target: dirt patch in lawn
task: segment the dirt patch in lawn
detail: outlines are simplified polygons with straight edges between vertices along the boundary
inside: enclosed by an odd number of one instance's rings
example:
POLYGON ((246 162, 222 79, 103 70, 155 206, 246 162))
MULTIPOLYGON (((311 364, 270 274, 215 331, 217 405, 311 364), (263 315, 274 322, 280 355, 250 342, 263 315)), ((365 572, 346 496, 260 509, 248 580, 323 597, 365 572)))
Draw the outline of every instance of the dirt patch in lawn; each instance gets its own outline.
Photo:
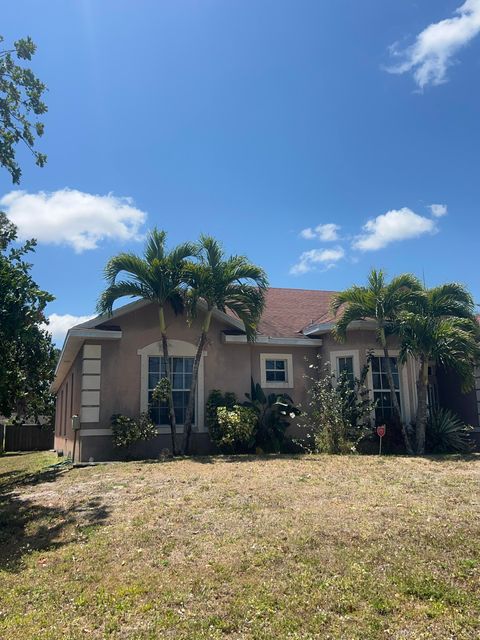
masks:
POLYGON ((397 458, 301 456, 212 458, 151 463, 127 463, 75 469, 48 482, 22 485, 7 493, 23 517, 21 526, 10 526, 8 518, 1 518, 0 629, 1 638, 256 638, 402 638, 479 638, 480 518, 480 456, 418 459, 397 458))

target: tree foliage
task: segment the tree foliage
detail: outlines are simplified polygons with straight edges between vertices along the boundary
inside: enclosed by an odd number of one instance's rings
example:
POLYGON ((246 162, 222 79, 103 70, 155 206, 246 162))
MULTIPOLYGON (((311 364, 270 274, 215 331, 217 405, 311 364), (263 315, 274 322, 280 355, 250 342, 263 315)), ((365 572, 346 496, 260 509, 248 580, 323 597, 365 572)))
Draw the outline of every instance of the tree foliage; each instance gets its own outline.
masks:
POLYGON ((401 429, 405 447, 408 453, 413 452, 406 426, 402 423, 400 407, 396 395, 391 363, 387 341, 387 336, 398 331, 398 317, 401 312, 409 308, 415 301, 415 293, 421 290, 422 286, 419 280, 411 274, 402 274, 387 282, 384 270, 372 269, 369 275, 367 286, 353 286, 335 296, 332 301, 332 309, 335 315, 339 315, 334 328, 334 334, 338 341, 346 341, 347 331, 353 321, 374 320, 377 326, 377 337, 384 353, 387 378, 392 400, 395 421, 397 428, 401 429))
POLYGON ((52 295, 40 289, 31 276, 31 264, 25 261, 25 255, 33 251, 37 242, 29 240, 22 246, 18 247, 13 244, 17 237, 16 227, 6 218, 5 214, 0 213, 0 415, 19 419, 32 418, 36 419, 41 415, 51 415, 53 411, 53 400, 49 390, 53 377, 57 356, 50 336, 45 327, 46 320, 44 312, 47 303, 54 299, 52 295))
POLYGON ((251 341, 255 340, 256 331, 265 303, 265 294, 268 284, 267 276, 263 269, 252 263, 244 256, 226 256, 220 243, 210 236, 201 235, 197 246, 196 259, 187 270, 186 289, 187 308, 191 319, 196 317, 200 309, 204 313, 194 361, 192 380, 186 414, 184 430, 183 452, 188 453, 189 449, 194 411, 194 403, 201 357, 208 338, 213 312, 217 310, 230 314, 242 321, 247 340, 251 341))
MULTIPOLYGON (((164 361, 166 365, 166 379, 171 380, 170 362, 165 315, 165 305, 170 304, 176 313, 182 313, 184 306, 184 292, 188 260, 197 252, 194 243, 184 243, 167 252, 166 245, 166 233, 155 228, 148 235, 143 257, 130 252, 122 252, 108 261, 104 271, 107 287, 102 293, 97 305, 97 310, 103 314, 111 314, 116 300, 125 297, 132 297, 154 302, 158 306, 159 323, 164 361)), ((176 422, 171 385, 162 382, 154 399, 168 403, 173 456, 177 453, 176 436, 176 422)))
MULTIPOLYGON (((46 88, 45 84, 39 80, 29 68, 23 65, 24 61, 30 61, 36 50, 36 46, 30 37, 14 41, 13 48, 0 50, 0 164, 7 169, 11 176, 14 184, 19 184, 21 176, 21 170, 16 159, 16 151, 18 143, 23 143, 33 155, 38 166, 43 167, 46 161, 46 155, 35 149, 36 138, 41 137, 44 131, 44 124, 37 118, 46 113, 47 107, 42 98, 46 88)), ((0 35, 0 44, 4 39, 0 35)))
POLYGON ((462 389, 467 392, 474 387, 474 367, 480 361, 479 326, 474 314, 475 306, 472 296, 463 285, 456 283, 448 283, 430 289, 423 288, 415 294, 415 303, 399 315, 399 332, 401 344, 400 358, 404 363, 409 355, 415 358, 419 365, 417 384, 418 401, 416 419, 416 454, 423 454, 425 450, 425 432, 428 416, 428 403, 427 399, 429 379, 428 369, 430 363, 438 364, 457 373, 462 383, 462 389))

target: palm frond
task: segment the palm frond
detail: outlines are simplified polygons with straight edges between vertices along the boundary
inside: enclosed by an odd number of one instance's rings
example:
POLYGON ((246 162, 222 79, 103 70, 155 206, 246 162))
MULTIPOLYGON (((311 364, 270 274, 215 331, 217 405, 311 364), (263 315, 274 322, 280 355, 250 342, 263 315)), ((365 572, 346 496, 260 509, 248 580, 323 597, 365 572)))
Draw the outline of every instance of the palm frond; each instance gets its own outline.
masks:
POLYGON ((155 226, 148 235, 144 253, 145 259, 148 263, 152 263, 154 259, 161 260, 165 257, 165 244, 167 235, 165 231, 159 231, 155 226))
POLYGON ((151 278, 151 274, 149 266, 147 262, 135 254, 125 252, 112 257, 107 263, 104 270, 104 274, 106 279, 109 284, 113 284, 118 276, 122 272, 126 275, 137 281, 149 286, 151 278))
POLYGON ((348 326, 354 321, 365 320, 369 315, 369 309, 361 305, 354 303, 350 303, 345 309, 341 317, 336 322, 333 329, 334 336, 338 341, 343 342, 346 338, 348 326))
POLYGON ((111 315, 114 303, 119 299, 125 297, 131 297, 145 299, 150 299, 151 292, 147 290, 139 283, 127 281, 120 281, 112 284, 104 290, 99 299, 96 306, 98 313, 111 315))

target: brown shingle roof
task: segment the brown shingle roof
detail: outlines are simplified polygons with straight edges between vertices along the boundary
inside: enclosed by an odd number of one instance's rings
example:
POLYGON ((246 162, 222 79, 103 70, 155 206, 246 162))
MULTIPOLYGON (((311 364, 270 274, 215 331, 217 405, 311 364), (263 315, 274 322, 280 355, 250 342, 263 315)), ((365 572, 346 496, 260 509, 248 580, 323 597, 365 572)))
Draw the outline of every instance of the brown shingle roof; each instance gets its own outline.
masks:
POLYGON ((307 326, 313 323, 333 321, 329 308, 331 299, 336 292, 330 291, 276 288, 270 288, 267 292, 265 309, 258 328, 259 334, 274 337, 296 337, 307 326))

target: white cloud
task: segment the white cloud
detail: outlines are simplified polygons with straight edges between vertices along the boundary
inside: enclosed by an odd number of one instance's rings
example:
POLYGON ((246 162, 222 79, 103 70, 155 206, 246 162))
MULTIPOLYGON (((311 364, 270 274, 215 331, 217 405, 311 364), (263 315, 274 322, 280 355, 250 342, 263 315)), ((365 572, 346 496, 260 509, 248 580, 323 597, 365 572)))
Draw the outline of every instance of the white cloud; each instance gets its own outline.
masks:
POLYGON ((431 204, 429 207, 433 216, 437 218, 445 216, 448 212, 448 208, 447 205, 443 204, 431 204))
POLYGON ((401 60, 386 70, 392 73, 401 74, 412 71, 416 84, 422 89, 429 84, 438 85, 447 81, 447 69, 454 63, 453 56, 480 33, 480 0, 468 0, 455 11, 456 16, 431 24, 418 34, 413 44, 402 50, 397 43, 390 47, 391 54, 401 60))
POLYGON ((308 251, 302 253, 297 263, 289 270, 292 275, 300 275, 308 272, 314 269, 316 265, 323 265, 325 269, 329 269, 333 267, 337 261, 341 260, 345 255, 344 249, 339 246, 331 249, 315 249, 308 251))
POLYGON ((373 251, 381 249, 394 242, 415 238, 428 233, 431 234, 437 231, 436 221, 419 215, 405 207, 398 210, 391 210, 368 221, 363 228, 363 233, 356 237, 352 244, 353 248, 363 251, 373 251))
POLYGON ((35 237, 40 243, 69 245, 78 253, 97 248, 101 240, 110 239, 126 241, 140 239, 140 228, 145 222, 147 214, 135 207, 131 198, 117 197, 111 194, 100 196, 66 188, 52 193, 41 192, 30 194, 20 190, 11 191, 0 199, 0 205, 10 219, 18 228, 20 239, 35 237))
POLYGON ((69 314, 58 314, 54 313, 47 317, 49 321, 48 325, 44 325, 45 329, 52 334, 54 342, 61 344, 65 337, 68 330, 74 326, 86 322, 96 316, 94 315, 77 316, 69 314))
POLYGON ((339 239, 338 232, 341 227, 333 223, 329 223, 325 224, 320 224, 313 229, 309 227, 309 228, 304 229, 300 232, 300 236, 305 239, 313 239, 317 238, 322 241, 327 242, 337 241, 339 239))

